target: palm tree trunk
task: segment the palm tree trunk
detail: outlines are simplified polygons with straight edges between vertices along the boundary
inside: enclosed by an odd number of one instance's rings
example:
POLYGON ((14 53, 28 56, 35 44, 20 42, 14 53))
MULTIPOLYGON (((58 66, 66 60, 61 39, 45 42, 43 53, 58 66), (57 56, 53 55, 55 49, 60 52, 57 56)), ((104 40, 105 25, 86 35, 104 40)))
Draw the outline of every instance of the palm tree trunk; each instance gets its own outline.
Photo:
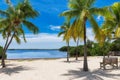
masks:
POLYGON ((69 41, 67 44, 68 48, 67 46, 67 62, 69 62, 69 55, 70 57, 69 50, 69 41))
POLYGON ((79 37, 77 41, 76 52, 76 60, 78 60, 78 49, 79 39, 79 37))
POLYGON ((10 34, 8 34, 7 39, 5 45, 3 49, 2 55, 2 59, 1 64, 4 69, 5 66, 5 60, 4 62, 5 56, 5 49, 8 43, 10 34))
POLYGON ((4 47, 3 49, 4 51, 7 45, 9 40, 10 34, 8 33, 7 39, 4 47))
MULTIPOLYGON (((88 71, 88 67, 87 58, 87 51, 86 38, 86 27, 84 22, 84 62, 83 67, 83 71, 88 71)), ((87 19, 85 17, 85 23, 87 19)))
POLYGON ((1 65, 2 63, 2 68, 6 67, 5 62, 5 54, 8 48, 12 41, 15 34, 15 32, 14 32, 10 40, 11 41, 8 41, 9 37, 8 35, 8 37, 6 41, 6 42, 3 52, 2 56, 2 60, 1 65))
POLYGON ((15 34, 15 32, 14 32, 8 44, 5 49, 5 54, 7 50, 12 41, 15 34))
POLYGON ((6 67, 5 62, 5 56, 3 51, 2 53, 2 61, 1 62, 2 68, 6 67))

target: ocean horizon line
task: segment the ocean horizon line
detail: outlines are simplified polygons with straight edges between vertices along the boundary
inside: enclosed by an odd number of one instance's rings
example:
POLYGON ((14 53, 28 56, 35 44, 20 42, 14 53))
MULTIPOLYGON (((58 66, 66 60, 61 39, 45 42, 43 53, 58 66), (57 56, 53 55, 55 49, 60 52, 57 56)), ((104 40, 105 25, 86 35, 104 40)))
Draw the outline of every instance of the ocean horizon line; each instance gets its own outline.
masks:
POLYGON ((7 49, 10 50, 60 50, 58 49, 7 49))

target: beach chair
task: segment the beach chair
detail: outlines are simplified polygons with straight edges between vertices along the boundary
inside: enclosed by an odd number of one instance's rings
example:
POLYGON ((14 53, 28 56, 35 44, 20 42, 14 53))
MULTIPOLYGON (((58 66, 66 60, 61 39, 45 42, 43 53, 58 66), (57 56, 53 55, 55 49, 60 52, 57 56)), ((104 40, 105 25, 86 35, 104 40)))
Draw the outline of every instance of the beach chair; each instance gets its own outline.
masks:
POLYGON ((110 65, 114 68, 118 68, 118 58, 114 57, 106 57, 108 58, 103 58, 103 60, 104 61, 100 62, 100 69, 103 69, 101 68, 106 69, 106 65, 110 65))

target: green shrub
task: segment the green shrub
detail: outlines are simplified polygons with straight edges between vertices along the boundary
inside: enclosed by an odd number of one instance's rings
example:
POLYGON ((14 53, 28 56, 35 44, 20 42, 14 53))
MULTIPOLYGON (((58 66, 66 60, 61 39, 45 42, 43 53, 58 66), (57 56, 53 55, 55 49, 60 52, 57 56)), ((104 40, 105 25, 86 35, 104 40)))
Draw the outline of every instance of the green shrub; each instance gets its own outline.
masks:
POLYGON ((112 43, 110 47, 110 51, 120 51, 120 39, 118 39, 113 42, 112 43))
MULTIPOLYGON (((97 43, 94 43, 90 41, 87 42, 87 55, 90 56, 101 56, 106 55, 110 52, 108 51, 120 51, 120 39, 116 40, 115 41, 111 43, 107 42, 106 43, 105 41, 103 46, 101 46, 97 43)), ((84 45, 80 45, 78 48, 78 54, 79 56, 83 56, 84 54, 84 45)), ((70 47, 70 56, 75 57, 76 53, 76 47, 70 47)), ((65 46, 61 48, 60 47, 60 51, 67 51, 67 47, 65 46)))
POLYGON ((71 57, 75 56, 75 51, 76 53, 75 48, 76 47, 74 47, 70 49, 70 56, 73 56, 71 57))
POLYGON ((67 49, 67 46, 64 46, 60 48, 59 51, 65 51, 66 53, 67 49))

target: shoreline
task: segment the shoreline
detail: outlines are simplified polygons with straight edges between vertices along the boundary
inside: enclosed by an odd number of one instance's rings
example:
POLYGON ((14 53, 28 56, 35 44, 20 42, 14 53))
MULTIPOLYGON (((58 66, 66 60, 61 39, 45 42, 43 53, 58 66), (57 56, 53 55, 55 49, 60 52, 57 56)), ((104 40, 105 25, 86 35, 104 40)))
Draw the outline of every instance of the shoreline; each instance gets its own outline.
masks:
MULTIPOLYGON (((61 57, 59 58, 24 58, 12 59, 5 59, 8 60, 50 60, 63 59, 68 59, 66 57, 61 57)), ((87 56, 87 58, 90 58, 93 57, 91 58, 96 57, 101 57, 102 58, 104 56, 87 56)), ((74 59, 76 57, 70 57, 69 59, 74 59)), ((77 58, 83 58, 83 56, 79 57, 77 58)), ((120 56, 116 56, 119 57, 120 57, 120 56)))
POLYGON ((8 60, 52 60, 61 59, 65 59, 63 58, 20 58, 18 59, 5 59, 8 60))

